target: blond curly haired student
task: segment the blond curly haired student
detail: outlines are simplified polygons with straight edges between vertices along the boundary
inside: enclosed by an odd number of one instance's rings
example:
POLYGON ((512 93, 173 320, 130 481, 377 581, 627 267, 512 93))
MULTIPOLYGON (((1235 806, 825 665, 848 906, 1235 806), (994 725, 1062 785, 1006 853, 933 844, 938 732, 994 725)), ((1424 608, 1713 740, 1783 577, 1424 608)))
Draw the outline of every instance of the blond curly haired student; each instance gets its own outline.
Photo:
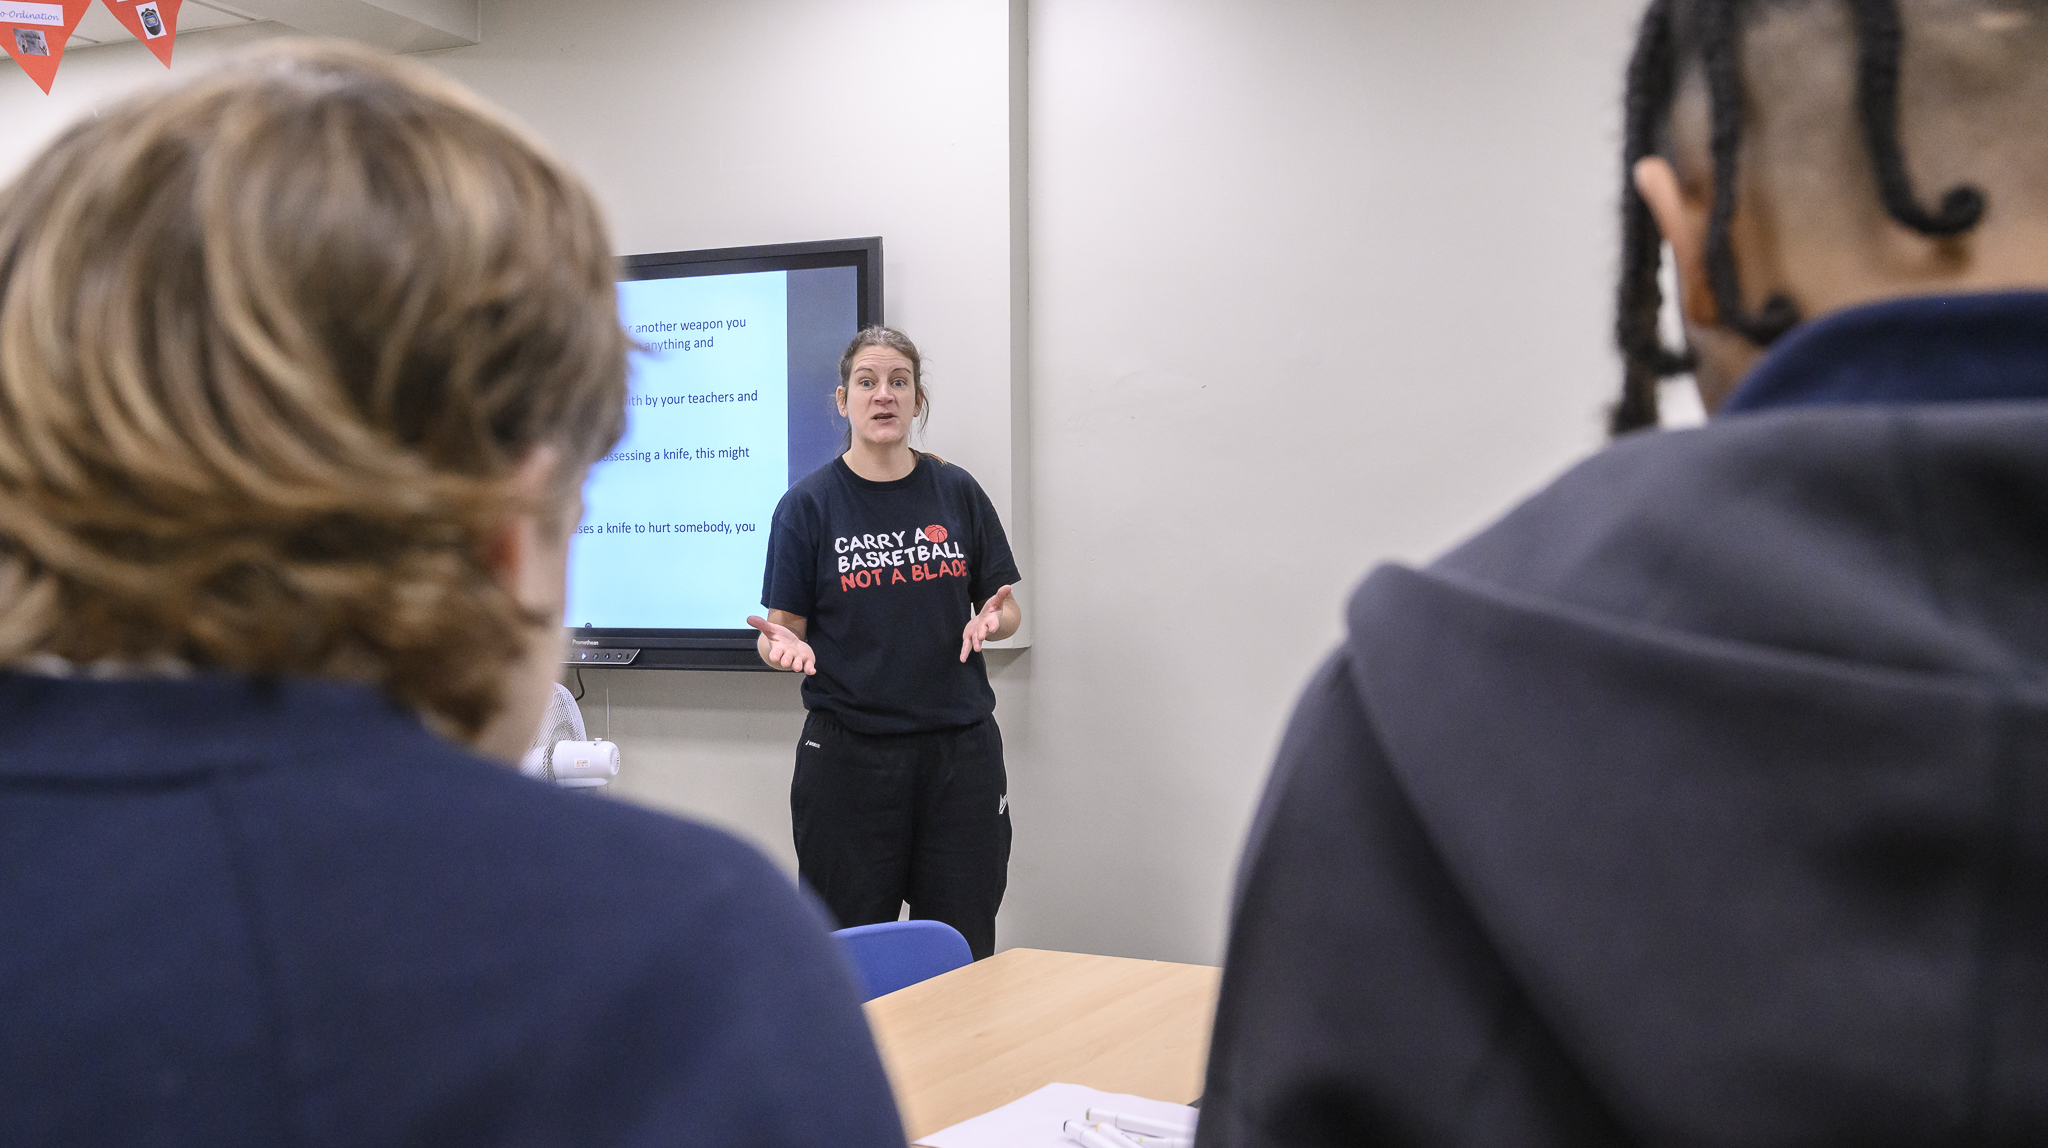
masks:
POLYGON ((901 1127, 850 985, 815 912, 759 855, 720 833, 619 804, 573 798, 506 768, 532 734, 560 659, 564 567, 584 473, 621 433, 627 341, 617 318, 610 239, 581 181, 472 97, 422 67, 339 46, 295 45, 244 56, 197 80, 108 107, 55 140, 0 198, 0 764, 0 1143, 901 1144, 901 1127))

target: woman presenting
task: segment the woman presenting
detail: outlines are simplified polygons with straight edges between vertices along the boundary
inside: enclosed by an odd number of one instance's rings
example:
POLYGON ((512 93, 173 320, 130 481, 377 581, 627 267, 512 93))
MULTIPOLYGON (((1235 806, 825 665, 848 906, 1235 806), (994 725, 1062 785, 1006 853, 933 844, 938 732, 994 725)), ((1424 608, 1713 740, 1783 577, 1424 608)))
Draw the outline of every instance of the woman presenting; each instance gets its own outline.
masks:
POLYGON ((984 643, 1014 634, 1022 617, 1010 588, 1019 578, 1001 523, 986 494, 965 470, 910 447, 911 421, 928 413, 918 350, 905 335, 888 327, 869 327, 857 335, 841 359, 837 404, 850 425, 845 453, 790 487, 773 515, 762 594, 768 617, 751 617, 761 657, 773 667, 804 673, 803 697, 809 713, 797 751, 791 805, 800 876, 817 891, 842 927, 896 920, 906 901, 914 918, 940 920, 962 932, 977 960, 994 952, 994 921, 1006 886, 1011 834, 1001 740, 981 651, 984 643))

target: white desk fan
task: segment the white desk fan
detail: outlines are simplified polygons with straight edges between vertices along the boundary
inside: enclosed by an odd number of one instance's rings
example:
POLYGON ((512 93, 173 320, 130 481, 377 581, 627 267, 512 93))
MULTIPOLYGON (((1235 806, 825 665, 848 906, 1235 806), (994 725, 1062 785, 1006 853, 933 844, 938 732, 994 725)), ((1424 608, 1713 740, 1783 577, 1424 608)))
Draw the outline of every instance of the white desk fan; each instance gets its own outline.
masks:
POLYGON ((605 740, 589 740, 575 699, 565 686, 556 682, 547 711, 520 766, 522 774, 553 782, 564 788, 585 789, 605 786, 619 771, 619 751, 615 744, 605 740))

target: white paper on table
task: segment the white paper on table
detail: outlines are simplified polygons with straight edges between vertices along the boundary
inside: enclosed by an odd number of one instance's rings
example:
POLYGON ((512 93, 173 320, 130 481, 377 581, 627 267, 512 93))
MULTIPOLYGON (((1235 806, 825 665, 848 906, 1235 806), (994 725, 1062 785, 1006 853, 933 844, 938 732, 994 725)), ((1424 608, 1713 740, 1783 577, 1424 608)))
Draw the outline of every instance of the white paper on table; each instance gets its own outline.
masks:
POLYGON ((914 1144, 928 1148, 1077 1148, 1061 1131, 1065 1121, 1080 1121, 1089 1108, 1112 1110, 1193 1125, 1199 1111, 1191 1107, 1129 1095, 1104 1092, 1078 1085, 1054 1083, 991 1111, 918 1139, 914 1144))

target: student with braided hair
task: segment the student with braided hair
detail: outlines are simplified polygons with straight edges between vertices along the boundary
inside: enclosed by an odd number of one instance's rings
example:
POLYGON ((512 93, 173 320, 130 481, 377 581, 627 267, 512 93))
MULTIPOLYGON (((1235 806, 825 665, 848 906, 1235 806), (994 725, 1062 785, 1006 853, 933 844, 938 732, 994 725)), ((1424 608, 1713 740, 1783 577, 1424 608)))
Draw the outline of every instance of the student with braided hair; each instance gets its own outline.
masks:
POLYGON ((2040 1143, 2048 1139, 2048 913, 2048 376, 2048 4, 2037 0, 1655 0, 1629 71, 1618 332, 1628 371, 1613 423, 1618 441, 1431 566, 1375 570, 1349 603, 1349 638, 1308 688, 1284 741, 1241 868, 1199 1144, 1607 1145, 2040 1143), (1713 418, 1696 431, 1653 433, 1657 380, 1691 371, 1713 418), (1685 349, 1658 339, 1660 251, 1675 260, 1685 349))

